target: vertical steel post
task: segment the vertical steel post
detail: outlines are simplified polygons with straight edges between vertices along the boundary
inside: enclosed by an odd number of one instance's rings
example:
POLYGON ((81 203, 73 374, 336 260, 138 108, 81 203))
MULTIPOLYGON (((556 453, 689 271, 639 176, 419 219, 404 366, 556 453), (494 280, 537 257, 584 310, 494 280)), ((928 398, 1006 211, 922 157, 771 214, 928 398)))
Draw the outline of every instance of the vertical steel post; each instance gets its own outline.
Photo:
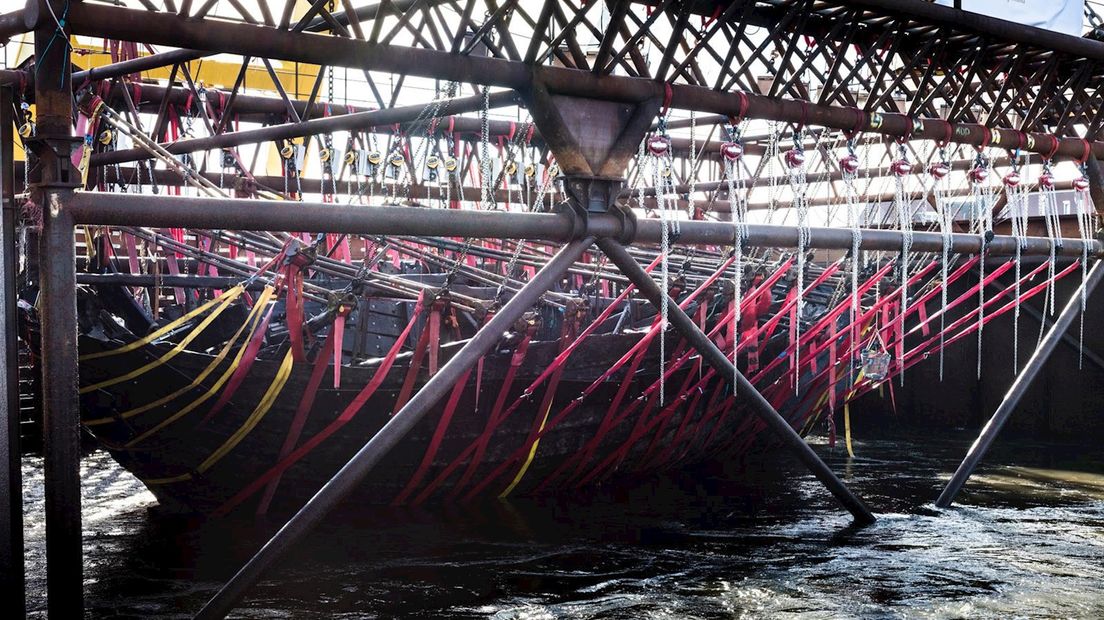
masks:
POLYGON ((1104 276, 1102 261, 1097 261, 1092 267, 1084 284, 1076 289, 1044 338, 1015 380, 999 406, 985 426, 935 503, 937 507, 944 508, 949 507, 990 447, 1003 426, 1017 407, 1020 401, 1080 311, 1081 288, 1090 297, 1104 276))
POLYGON ((703 358, 706 362, 724 377, 735 377, 738 392, 750 407, 841 503, 853 516, 857 524, 866 525, 875 522, 874 515, 861 499, 853 493, 753 385, 736 368, 730 359, 701 331, 690 317, 684 313, 674 300, 665 296, 659 287, 620 243, 610 238, 603 238, 598 241, 599 247, 629 280, 633 282, 645 297, 658 309, 666 302, 671 323, 703 358))
POLYGON ((265 570, 313 528, 348 495, 353 492, 366 475, 382 460, 452 387, 463 374, 469 371, 540 298, 577 261, 593 243, 593 237, 573 242, 563 248, 476 333, 399 411, 296 513, 196 615, 197 619, 224 618, 265 570))
POLYGON ((77 389, 77 345, 75 256, 72 218, 65 206, 75 184, 69 158, 73 145, 73 108, 67 11, 80 3, 55 0, 32 0, 27 11, 34 7, 36 133, 30 144, 38 158, 40 174, 33 182, 35 198, 42 211, 42 233, 39 241, 41 350, 47 570, 47 612, 51 618, 83 616, 83 573, 81 520, 79 403, 77 389))
POLYGON ((81 519, 79 402, 77 392, 77 346, 75 257, 72 219, 62 206, 69 191, 50 191, 43 196, 44 209, 40 251, 41 262, 39 306, 40 310, 43 428, 46 528, 47 590, 48 614, 50 618, 78 617, 83 614, 83 572, 81 519))
POLYGON ((0 88, 0 353, 0 389, 4 390, 0 405, 0 580, 0 596, 5 602, 6 613, 11 617, 22 618, 25 614, 21 462, 20 455, 20 402, 18 372, 18 343, 16 273, 17 250, 16 241, 17 211, 14 203, 13 120, 13 96, 10 88, 0 88))

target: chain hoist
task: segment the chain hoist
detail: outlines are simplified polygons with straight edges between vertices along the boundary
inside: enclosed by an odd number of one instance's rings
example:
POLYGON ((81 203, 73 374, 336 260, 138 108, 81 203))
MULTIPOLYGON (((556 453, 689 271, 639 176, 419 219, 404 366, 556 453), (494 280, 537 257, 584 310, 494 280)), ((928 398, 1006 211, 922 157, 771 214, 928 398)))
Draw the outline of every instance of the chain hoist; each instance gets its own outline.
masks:
POLYGON ((794 349, 793 359, 795 392, 800 394, 800 345, 806 259, 811 234, 808 219, 809 211, 807 197, 806 155, 804 151, 804 140, 805 128, 803 123, 794 127, 792 135, 793 147, 784 154, 785 162, 789 169, 789 181, 793 202, 797 215, 798 235, 796 288, 796 296, 791 329, 794 349))
MULTIPOLYGON (((973 231, 981 237, 981 244, 979 265, 980 281, 985 281, 986 259, 989 243, 993 237, 992 224, 992 205, 993 191, 988 182, 990 171, 990 159, 984 154, 989 141, 990 131, 986 128, 986 136, 982 144, 978 148, 974 163, 967 175, 970 184, 972 212, 971 217, 973 231)), ((982 369, 982 351, 985 314, 984 309, 984 286, 978 286, 977 357, 976 377, 980 380, 982 369)))
MULTIPOLYGON (((946 150, 948 141, 944 140, 937 144, 939 160, 928 166, 927 171, 933 182, 933 193, 936 211, 939 216, 942 243, 940 295, 941 299, 940 322, 940 336, 939 377, 943 380, 945 356, 944 350, 946 319, 948 300, 948 288, 949 268, 951 257, 950 252, 953 239, 953 211, 946 197, 950 171, 951 168, 946 150)), ((949 138, 950 127, 948 123, 947 128, 949 138)))
POLYGON ((1028 221, 1026 188, 1023 184, 1020 169, 1020 150, 1010 151, 1011 169, 1002 179, 1006 200, 1006 208, 1010 218, 1013 236, 1015 240, 1014 267, 1013 345, 1013 373, 1018 372, 1018 359, 1019 347, 1018 336, 1021 300, 1022 251, 1026 248, 1027 242, 1026 238, 1028 221))

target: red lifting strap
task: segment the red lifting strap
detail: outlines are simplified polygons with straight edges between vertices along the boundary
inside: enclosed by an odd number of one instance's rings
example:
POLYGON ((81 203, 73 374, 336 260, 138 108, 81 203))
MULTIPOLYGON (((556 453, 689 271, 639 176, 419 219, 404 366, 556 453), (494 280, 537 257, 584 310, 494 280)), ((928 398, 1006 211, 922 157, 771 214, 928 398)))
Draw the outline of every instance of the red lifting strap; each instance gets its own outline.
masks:
MULTIPOLYGON (((645 337, 639 341, 609 369, 584 389, 581 395, 573 400, 548 421, 536 436, 516 450, 481 482, 464 496, 464 500, 469 500, 488 486, 510 466, 526 454, 530 446, 554 428, 568 415, 573 411, 620 367, 629 360, 631 355, 635 355, 642 343, 646 346, 645 338, 656 333, 658 321, 645 337)), ((714 283, 733 262, 735 258, 731 258, 726 261, 689 296, 678 305, 682 308, 687 307, 695 297, 714 283)), ((549 478, 558 474, 562 469, 562 464, 549 478)), ((649 267, 650 270, 659 259, 658 257, 649 267)), ((589 331, 597 322, 587 327, 589 331)), ((548 484, 547 480, 540 485, 548 484)), ((589 333, 584 329, 584 334, 589 333)))
POLYGON ((1044 156, 1044 161, 1050 162, 1057 152, 1060 146, 1060 142, 1059 138, 1055 135, 1052 134, 1048 136, 1052 142, 1052 148, 1044 156))
MULTIPOLYGON (((314 403, 324 372, 328 365, 327 344, 334 339, 331 335, 324 343, 315 361, 311 375, 301 398, 287 435, 279 453, 279 458, 285 458, 297 444, 304 426, 314 403)), ((281 476, 276 476, 266 487, 256 511, 258 516, 266 514, 279 484, 281 476)))
POLYGON ((1083 146, 1083 153, 1081 157, 1077 160, 1078 164, 1085 164, 1090 156, 1091 155, 1092 145, 1090 141, 1084 138, 1080 140, 1082 140, 1083 146))
POLYGON ((944 127, 944 136, 942 140, 936 143, 941 148, 945 147, 948 145, 953 134, 953 127, 951 123, 945 120, 940 120, 944 127))
POLYGON ((401 505, 421 482, 433 462, 447 431, 472 371, 470 367, 457 381, 454 385, 449 398, 439 420, 434 433, 418 468, 399 495, 392 501, 392 505, 401 505))
MULTIPOLYGON (((496 429, 507 398, 513 385, 519 368, 525 359, 534 330, 530 328, 522 339, 511 357, 510 364, 490 413, 483 432, 476 440, 475 453, 470 460, 464 473, 454 487, 450 495, 453 496, 468 483, 481 463, 487 447, 493 434, 496 429)), ((414 504, 418 503, 436 488, 435 484, 427 488, 415 499, 414 504)))
POLYGON ((402 386, 393 408, 392 415, 396 414, 406 403, 410 397, 424 358, 429 346, 430 335, 430 331, 427 326, 423 326, 422 332, 414 348, 413 354, 402 386))
POLYGON ((282 458, 263 474, 243 488, 211 514, 216 517, 224 515, 282 474, 355 417, 387 377, 394 363, 424 307, 424 294, 420 294, 416 305, 411 317, 403 331, 396 339, 390 350, 377 367, 370 380, 336 419, 293 451, 282 458))
POLYGON ((739 100, 738 109, 738 113, 734 116, 729 117, 731 124, 736 125, 743 121, 746 116, 749 106, 749 99, 744 91, 736 91, 736 94, 739 100))
POLYGON ((984 151, 985 148, 989 146, 992 137, 992 133, 990 129, 986 126, 982 126, 983 132, 983 139, 980 145, 975 148, 980 152, 984 151))
MULTIPOLYGON (((523 392, 500 416, 499 422, 506 419, 524 403, 528 397, 549 378, 557 366, 566 362, 575 349, 600 325, 610 317, 614 309, 629 296, 634 287, 630 285, 601 312, 599 316, 548 365, 535 380, 528 385, 523 392)), ((476 449, 476 442, 473 442, 437 476, 415 500, 417 504, 428 497, 430 491, 438 486, 445 479, 453 473, 476 449)), ((644 270, 649 273, 660 263, 661 257, 657 256, 644 270)), ((484 432, 493 432, 493 428, 484 432)))
MULTIPOLYGON (((341 304, 338 308, 334 318, 334 322, 332 328, 332 337, 328 338, 327 342, 332 340, 333 347, 333 385, 334 389, 339 389, 341 381, 341 371, 343 359, 343 341, 346 319, 352 310, 351 306, 341 304)), ((325 352, 328 347, 324 344, 321 351, 325 352)), ((320 353, 319 357, 327 357, 320 353)))

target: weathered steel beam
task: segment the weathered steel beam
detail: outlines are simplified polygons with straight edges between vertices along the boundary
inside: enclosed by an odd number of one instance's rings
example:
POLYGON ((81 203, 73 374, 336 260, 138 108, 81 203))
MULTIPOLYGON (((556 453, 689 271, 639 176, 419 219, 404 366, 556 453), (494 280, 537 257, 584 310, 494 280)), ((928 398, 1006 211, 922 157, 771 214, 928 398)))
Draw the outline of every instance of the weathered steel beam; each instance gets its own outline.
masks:
MULTIPOLYGON (((96 286, 103 285, 146 287, 214 288, 228 288, 242 282, 242 277, 224 276, 216 276, 133 274, 129 273, 77 273, 76 278, 76 283, 96 286)), ((262 290, 267 284, 263 282, 253 282, 246 285, 246 290, 262 290)))
POLYGON ((72 79, 74 86, 79 88, 88 82, 110 79, 149 70, 202 58, 211 55, 211 52, 203 52, 183 49, 179 49, 160 53, 152 54, 129 60, 118 62, 73 73, 72 79))
POLYGON ((1093 266, 1086 279, 1071 295, 1067 303, 1044 338, 1018 375, 993 415, 986 424, 935 503, 937 507, 948 508, 991 446, 1003 426, 1018 407, 1020 401, 1042 369, 1062 338, 1080 312, 1082 291, 1090 297, 1104 277, 1104 266, 1098 261, 1093 266))
MULTIPOLYGON (((483 96, 478 96, 450 99, 435 103, 399 107, 382 110, 334 116, 222 134, 167 143, 162 145, 170 153, 179 154, 233 147, 248 144, 381 126, 410 121, 422 117, 429 111, 435 116, 477 111, 483 108, 483 96)), ((150 158, 149 152, 139 147, 95 154, 90 160, 93 165, 108 165, 150 158)), ((501 92, 490 95, 490 107, 496 107, 513 104, 517 99, 514 92, 501 92)))
POLYGON ((904 17, 926 25, 945 27, 955 32, 968 32, 1012 43, 1020 43, 1041 49, 1068 54, 1074 57, 1100 61, 1104 60, 1104 43, 1094 40, 1021 24, 978 13, 935 4, 921 0, 848 0, 848 4, 885 14, 904 17))
MULTIPOLYGON (((229 107, 231 91, 227 90, 208 88, 208 103, 214 112, 221 114, 229 112, 246 118, 255 117, 284 116, 287 112, 286 105, 282 98, 238 92, 229 109, 222 108, 224 100, 229 107)), ((332 103, 318 102, 311 104, 304 100, 294 99, 291 103, 299 116, 313 118, 326 115, 326 109, 329 105, 329 116, 338 116, 352 113, 374 111, 373 107, 337 105, 332 103)), ((132 97, 139 108, 159 105, 166 92, 171 89, 159 83, 140 82, 140 89, 130 84, 132 97)), ((172 87, 169 96, 169 103, 182 106, 188 102, 190 91, 177 85, 172 87)), ((122 86, 114 83, 106 99, 112 106, 122 99, 122 86)))
POLYGON ((196 615, 197 619, 221 619, 231 611, 261 575, 268 568, 314 527, 346 497, 355 490, 360 483, 375 467, 453 387, 502 337, 563 275, 578 260, 594 242, 593 237, 571 242, 562 249, 520 290, 446 363, 440 368, 410 400, 294 515, 196 615))
POLYGON ((0 398, 0 581, 0 596, 4 601, 9 614, 21 619, 25 613, 23 517, 20 439, 20 409, 18 344, 17 283, 17 208, 14 198, 12 91, 3 87, 0 91, 0 389, 4 390, 0 398))
MULTIPOLYGON (((654 80, 610 75, 596 75, 588 71, 548 66, 533 66, 498 58, 458 55, 427 49, 374 44, 364 41, 210 20, 188 20, 172 14, 155 13, 80 2, 70 9, 73 28, 78 33, 110 38, 311 63, 387 71, 416 76, 507 87, 518 90, 529 89, 537 79, 552 93, 618 101, 635 102, 664 97, 665 85, 654 80)), ((715 91, 704 87, 671 84, 671 106, 724 115, 737 115, 745 101, 747 117, 849 130, 854 129, 901 137, 942 140, 949 135, 952 142, 981 146, 988 136, 991 147, 1008 149, 1020 146, 1025 152, 1049 153, 1057 142, 1056 157, 1081 158, 1086 145, 1078 138, 1055 138, 1047 134, 991 130, 974 123, 950 124, 938 118, 913 119, 901 114, 874 114, 864 117, 854 109, 770 98, 748 93, 715 91)), ((1104 158, 1104 142, 1091 143, 1091 153, 1104 158)), ((1104 44, 1083 40, 1098 52, 1104 57, 1104 44)), ((909 5, 943 8, 911 1, 909 5)))
POLYGON ((665 294, 622 245, 613 239, 605 238, 597 240, 599 247, 619 269, 658 310, 666 305, 669 319, 674 327, 720 376, 734 383, 734 391, 768 427, 774 434, 814 475, 851 514, 858 525, 868 525, 875 521, 874 515, 861 499, 846 486, 789 423, 736 367, 733 363, 679 306, 677 302, 665 294))
MULTIPOLYGON (((243 230, 290 230, 306 232, 340 232, 365 235, 446 236, 481 238, 515 238, 565 241, 582 235, 621 238, 626 234, 642 244, 660 242, 663 223, 657 219, 641 219, 635 222, 635 235, 624 229, 624 220, 612 214, 590 214, 586 221, 568 212, 534 213, 352 205, 307 202, 158 196, 89 192, 79 192, 67 200, 67 208, 77 224, 243 230)), ((729 222, 683 221, 677 243, 691 245, 733 245, 736 228, 729 222)), ((794 226, 749 224, 746 244, 752 247, 797 248, 800 229, 794 226)), ((852 241, 851 229, 809 227, 807 249, 850 249, 852 241)), ((862 229, 861 250, 899 252, 904 241, 901 231, 862 229)), ((940 233, 914 231, 910 248, 914 252, 942 252, 943 238, 940 233)), ((957 234, 951 236, 950 251, 956 254, 976 254, 984 243, 979 235, 957 234)), ((988 243, 988 255, 1013 256, 1019 239, 1009 236, 996 236, 988 243)), ((1025 237, 1021 255, 1050 255, 1050 239, 1042 237, 1025 237)), ((1057 255, 1081 257, 1082 241, 1066 238, 1057 255)), ((1095 239, 1089 242, 1089 254, 1094 257, 1104 256, 1104 244, 1095 239)))
MULTIPOLYGON (((216 52, 178 49, 119 62, 74 73, 73 84, 79 88, 85 82, 109 79, 143 71, 159 68, 182 62, 186 62, 214 55, 216 52)), ((26 31, 22 9, 11 13, 0 15, 0 39, 4 39, 26 31)), ((379 5, 357 9, 357 16, 364 15, 359 21, 374 19, 379 5)), ((319 16, 304 29, 309 32, 318 32, 326 29, 326 21, 319 16)), ((417 0, 400 0, 391 4, 396 7, 414 4, 417 0)), ((346 13, 338 13, 333 16, 340 24, 346 13)), ((261 6, 266 6, 262 1, 261 6)))
POLYGON ((21 9, 6 13, 0 15, 0 41, 7 42, 7 40, 15 36, 28 32, 31 28, 26 22, 25 11, 21 9))
POLYGON ((79 404, 77 394, 77 345, 75 259, 72 219, 60 206, 71 190, 47 193, 40 243, 40 321, 42 338, 41 353, 44 465, 46 513, 47 603, 49 617, 70 617, 83 607, 83 572, 80 481, 80 443, 79 404))
MULTIPOLYGON (((40 296, 41 352, 46 543, 47 611, 51 618, 83 616, 83 580, 79 405, 77 391, 75 261, 72 219, 61 206, 72 191, 69 153, 72 147, 72 115, 71 62, 69 45, 57 45, 57 24, 51 20, 35 22, 34 42, 39 76, 49 76, 35 84, 36 118, 36 137, 27 145, 38 154, 39 166, 34 180, 42 209, 42 221, 39 254, 41 269, 40 296)), ((70 4, 57 0, 36 0, 26 10, 46 11, 44 2, 52 2, 54 12, 60 12, 70 4)))

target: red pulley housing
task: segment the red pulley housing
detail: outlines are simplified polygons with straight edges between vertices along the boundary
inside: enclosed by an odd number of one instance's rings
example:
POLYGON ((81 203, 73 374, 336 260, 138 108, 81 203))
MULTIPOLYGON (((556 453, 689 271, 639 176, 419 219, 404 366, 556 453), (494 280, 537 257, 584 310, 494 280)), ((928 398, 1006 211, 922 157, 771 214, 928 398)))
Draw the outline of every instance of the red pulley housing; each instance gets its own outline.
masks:
POLYGON ((975 183, 984 183, 988 178, 989 173, 987 169, 983 167, 973 167, 969 173, 969 179, 975 183))
POLYGON ((840 166, 844 173, 853 174, 858 172, 860 168, 860 162, 858 157, 854 154, 850 154, 840 160, 840 166))
POLYGON ((942 162, 937 162, 930 165, 927 172, 936 180, 941 180, 947 176, 950 171, 948 165, 942 162))
POLYGON ((1073 186, 1075 190, 1080 191, 1087 191, 1089 188, 1089 181, 1086 177, 1082 176, 1073 181, 1073 186))
POLYGON ((744 152, 742 145, 736 142, 730 142, 722 143, 720 150, 722 156, 729 161, 736 161, 740 159, 744 152))
POLYGON ((1041 188, 1051 189, 1055 187, 1055 178, 1053 174, 1049 172, 1044 172, 1039 178, 1038 182, 1041 188))
POLYGON ((794 147, 785 153, 785 162, 792 168, 797 168, 805 164, 805 155, 803 151, 794 147))
POLYGON ((655 134, 648 139, 647 146, 649 153, 657 157, 665 155, 669 151, 670 145, 670 139, 666 136, 659 134, 655 134))
POLYGON ((1012 188, 1019 186, 1021 182, 1021 178, 1020 174, 1016 171, 1012 171, 1003 176, 1003 182, 1007 187, 1012 188))
POLYGON ((891 165, 891 170, 895 176, 904 176, 910 173, 912 169, 911 163, 904 159, 897 159, 891 165))

